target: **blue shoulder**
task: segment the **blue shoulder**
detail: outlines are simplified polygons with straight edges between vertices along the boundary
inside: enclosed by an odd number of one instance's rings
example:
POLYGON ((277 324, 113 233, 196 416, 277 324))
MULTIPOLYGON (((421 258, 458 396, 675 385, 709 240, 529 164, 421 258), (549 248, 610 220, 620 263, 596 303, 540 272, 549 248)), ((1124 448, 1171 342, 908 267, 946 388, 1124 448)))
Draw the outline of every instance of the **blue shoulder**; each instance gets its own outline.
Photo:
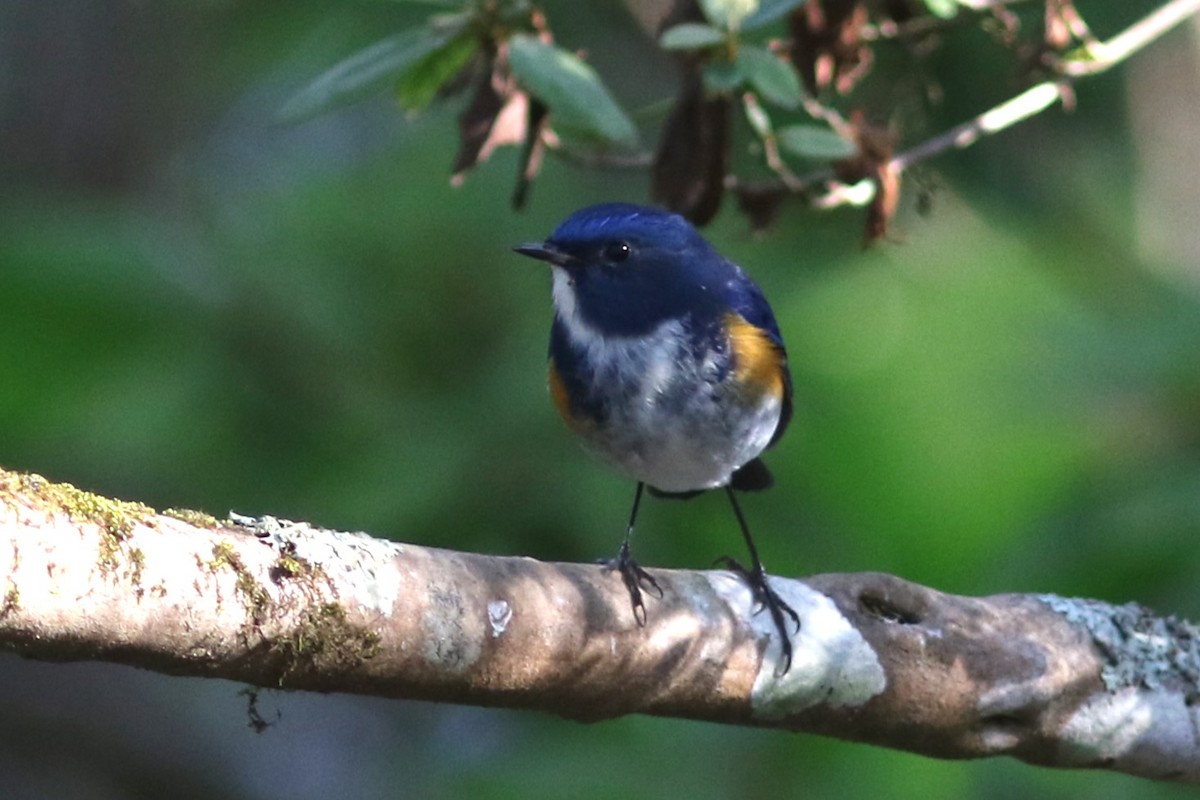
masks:
POLYGON ((727 305, 756 327, 766 331, 769 337, 783 350, 784 344, 774 313, 760 288, 741 269, 730 263, 734 271, 733 276, 725 283, 726 295, 724 299, 727 305))

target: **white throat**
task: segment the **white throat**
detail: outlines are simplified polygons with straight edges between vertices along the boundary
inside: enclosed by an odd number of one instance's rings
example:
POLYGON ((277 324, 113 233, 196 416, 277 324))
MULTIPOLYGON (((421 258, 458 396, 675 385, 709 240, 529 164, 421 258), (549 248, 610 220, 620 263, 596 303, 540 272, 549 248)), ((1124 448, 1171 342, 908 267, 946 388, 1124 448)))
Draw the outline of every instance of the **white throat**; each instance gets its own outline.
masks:
POLYGON ((583 319, 579 311, 576 291, 570 276, 565 269, 554 267, 552 271, 552 298, 558 316, 565 326, 572 339, 585 344, 601 338, 600 332, 596 330, 583 319))

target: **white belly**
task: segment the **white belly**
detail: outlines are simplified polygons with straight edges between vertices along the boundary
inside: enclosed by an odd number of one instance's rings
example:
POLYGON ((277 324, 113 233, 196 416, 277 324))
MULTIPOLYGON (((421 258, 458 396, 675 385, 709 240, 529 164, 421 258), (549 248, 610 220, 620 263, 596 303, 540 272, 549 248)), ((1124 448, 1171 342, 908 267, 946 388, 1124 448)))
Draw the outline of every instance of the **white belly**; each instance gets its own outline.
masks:
POLYGON ((619 339, 594 337, 585 344, 594 375, 594 385, 600 388, 608 414, 602 423, 579 430, 588 448, 629 476, 665 492, 682 492, 719 487, 729 483, 732 473, 765 450, 778 424, 781 411, 781 399, 768 394, 750 400, 732 384, 728 348, 695 354, 681 322, 670 320, 649 336, 619 339))

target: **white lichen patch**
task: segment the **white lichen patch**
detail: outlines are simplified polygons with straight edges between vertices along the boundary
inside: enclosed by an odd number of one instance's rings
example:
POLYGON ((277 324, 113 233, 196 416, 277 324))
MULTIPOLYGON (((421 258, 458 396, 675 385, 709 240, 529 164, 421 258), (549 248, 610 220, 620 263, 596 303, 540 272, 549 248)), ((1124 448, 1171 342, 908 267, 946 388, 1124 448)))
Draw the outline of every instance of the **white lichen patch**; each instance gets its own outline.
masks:
POLYGON ((882 692, 886 686, 886 675, 877 654, 828 597, 795 580, 770 578, 772 588, 801 616, 801 629, 792 635, 793 655, 790 670, 782 673, 782 648, 774 624, 766 610, 757 612, 751 591, 744 581, 732 573, 710 573, 712 586, 736 612, 748 619, 758 635, 769 640, 752 692, 752 706, 756 715, 764 719, 779 719, 819 704, 838 706, 858 706, 882 692))
POLYGON ((393 562, 396 556, 404 552, 404 545, 372 537, 364 533, 333 531, 268 516, 253 518, 230 512, 230 521, 249 530, 261 541, 271 546, 284 558, 294 558, 320 570, 337 584, 339 595, 361 607, 373 610, 386 617, 392 615, 402 591, 402 575, 393 562))
POLYGON ((1098 695, 1081 706, 1066 722, 1060 732, 1061 756, 1065 763, 1088 767, 1110 762, 1122 770, 1151 777, 1194 782, 1200 779, 1200 765, 1195 760, 1196 744, 1195 732, 1200 724, 1200 709, 1188 705, 1181 694, 1128 687, 1113 693, 1098 695))

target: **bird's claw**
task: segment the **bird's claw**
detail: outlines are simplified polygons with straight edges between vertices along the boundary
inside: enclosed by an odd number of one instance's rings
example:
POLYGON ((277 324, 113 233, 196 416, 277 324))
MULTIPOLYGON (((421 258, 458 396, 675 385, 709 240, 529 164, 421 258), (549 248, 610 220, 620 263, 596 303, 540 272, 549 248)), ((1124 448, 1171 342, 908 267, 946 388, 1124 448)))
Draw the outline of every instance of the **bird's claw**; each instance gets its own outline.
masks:
POLYGON ((775 671, 779 677, 790 671, 793 655, 793 648, 790 635, 787 630, 785 615, 791 618, 797 633, 801 628, 800 616, 770 585, 765 571, 759 563, 749 571, 733 558, 727 556, 717 559, 716 563, 722 565, 742 578, 750 587, 756 603, 753 613, 757 614, 765 608, 769 611, 775 627, 780 636, 782 660, 781 667, 775 671))
POLYGON ((629 594, 633 614, 638 626, 645 627, 647 616, 643 596, 643 590, 662 600, 663 592, 656 579, 632 559, 627 544, 623 544, 615 558, 598 560, 606 569, 618 571, 629 594))

